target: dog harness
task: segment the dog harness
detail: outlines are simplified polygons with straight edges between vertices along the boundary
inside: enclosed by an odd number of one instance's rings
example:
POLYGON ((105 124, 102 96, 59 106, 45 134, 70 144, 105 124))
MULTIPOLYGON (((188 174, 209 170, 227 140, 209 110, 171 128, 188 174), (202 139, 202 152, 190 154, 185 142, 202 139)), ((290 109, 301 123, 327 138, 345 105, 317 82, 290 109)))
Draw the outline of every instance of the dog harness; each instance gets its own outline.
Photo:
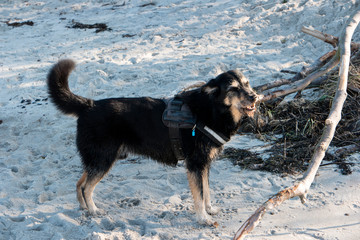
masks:
POLYGON ((221 146, 230 140, 230 139, 226 137, 221 134, 216 132, 200 122, 197 119, 191 111, 189 107, 180 99, 175 97, 170 99, 163 99, 166 104, 166 108, 163 114, 162 118, 163 124, 169 128, 169 134, 172 147, 175 155, 178 160, 185 160, 185 155, 183 149, 181 136, 180 129, 187 129, 191 130, 193 138, 196 135, 195 130, 196 129, 200 131, 215 143, 216 145, 221 146))

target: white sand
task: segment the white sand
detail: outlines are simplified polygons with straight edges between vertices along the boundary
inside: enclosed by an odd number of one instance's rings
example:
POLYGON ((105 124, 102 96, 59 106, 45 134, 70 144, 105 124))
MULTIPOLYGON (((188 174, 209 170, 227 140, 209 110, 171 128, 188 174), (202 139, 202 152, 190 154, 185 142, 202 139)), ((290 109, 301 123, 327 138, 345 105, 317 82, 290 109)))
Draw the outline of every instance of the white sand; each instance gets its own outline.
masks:
MULTIPOLYGON (((82 171, 79 157, 74 143, 76 119, 60 114, 47 99, 45 80, 49 68, 60 59, 71 58, 78 62, 78 67, 70 78, 70 88, 78 94, 96 99, 111 97, 151 96, 158 97, 171 96, 182 88, 197 81, 205 81, 226 70, 238 68, 249 78, 253 86, 289 76, 278 73, 283 68, 298 70, 330 50, 330 46, 300 32, 301 26, 310 26, 337 36, 355 4, 355 0, 291 0, 287 2, 264 0, 191 0, 159 0, 155 1, 125 0, 115 1, 85 0, 40 1, 1 0, 0 7, 0 118, 3 122, 0 126, 0 239, 179 239, 231 239, 235 232, 251 213, 273 194, 290 185, 300 176, 283 177, 265 172, 243 170, 226 160, 219 160, 213 164, 210 180, 213 203, 223 209, 214 219, 219 223, 219 228, 201 227, 195 222, 191 196, 182 162, 177 168, 162 166, 148 159, 133 157, 117 163, 106 178, 96 187, 94 200, 98 206, 108 212, 106 216, 91 217, 79 209, 75 194, 75 185, 82 171), (86 24, 105 23, 113 30, 95 34, 95 29, 84 30, 67 28, 73 20, 86 24), (32 20, 35 26, 10 27, 5 24, 9 22, 32 20), (155 4, 142 7, 146 3, 155 4)), ((351 161, 356 163, 353 175, 343 176, 333 166, 321 167, 310 192, 307 205, 302 205, 298 199, 288 201, 266 217, 247 239, 360 239, 360 178, 359 155, 353 155, 351 161)), ((262 144, 251 136, 241 136, 228 144, 250 149, 262 144)), ((354 39, 359 41, 359 34, 355 33, 354 39)))

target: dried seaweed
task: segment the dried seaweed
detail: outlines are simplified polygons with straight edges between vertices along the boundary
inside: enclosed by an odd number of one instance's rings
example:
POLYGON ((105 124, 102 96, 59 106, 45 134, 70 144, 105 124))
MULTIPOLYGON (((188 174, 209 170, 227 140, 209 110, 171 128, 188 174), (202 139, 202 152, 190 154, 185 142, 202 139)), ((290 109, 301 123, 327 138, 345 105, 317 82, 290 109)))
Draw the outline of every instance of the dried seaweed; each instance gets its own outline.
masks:
POLYGON ((5 23, 9 26, 14 27, 20 27, 25 25, 32 26, 34 25, 34 22, 32 21, 16 22, 9 23, 11 22, 9 21, 8 21, 5 23))
MULTIPOLYGON (((313 153, 316 145, 323 131, 325 121, 328 116, 332 102, 332 97, 336 90, 336 84, 338 77, 338 72, 334 72, 329 76, 326 84, 321 87, 320 91, 323 91, 323 96, 317 100, 294 99, 288 102, 266 103, 262 103, 259 107, 259 113, 255 118, 255 122, 247 119, 242 123, 241 132, 252 132, 257 134, 264 138, 275 135, 282 137, 277 137, 270 149, 266 151, 267 159, 259 160, 259 154, 250 154, 245 157, 243 152, 237 152, 237 150, 231 149, 232 155, 228 156, 226 149, 224 157, 229 157, 234 163, 245 168, 256 169, 251 166, 256 163, 257 169, 276 173, 289 174, 294 174, 306 170, 313 153)), ((360 150, 360 59, 356 59, 352 61, 349 76, 348 93, 348 97, 344 105, 342 113, 342 118, 337 127, 335 135, 331 145, 340 148, 352 145, 351 151, 347 151, 345 155, 334 155, 326 154, 324 160, 337 165, 343 174, 351 174, 351 166, 354 164, 346 162, 346 156, 360 150)))
POLYGON ((96 29, 95 33, 96 32, 97 33, 105 31, 111 31, 112 29, 108 27, 105 23, 85 24, 72 20, 71 25, 70 24, 69 28, 86 29, 96 29))

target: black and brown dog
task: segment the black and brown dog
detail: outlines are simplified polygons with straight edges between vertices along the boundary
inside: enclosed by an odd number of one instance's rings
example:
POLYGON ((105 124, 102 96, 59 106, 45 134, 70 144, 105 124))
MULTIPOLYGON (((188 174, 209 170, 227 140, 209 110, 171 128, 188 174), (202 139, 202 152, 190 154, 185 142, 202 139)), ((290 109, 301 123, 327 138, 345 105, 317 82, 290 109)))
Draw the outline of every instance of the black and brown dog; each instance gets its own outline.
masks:
MULTIPOLYGON (((126 158, 128 153, 146 156, 164 164, 176 165, 178 161, 171 145, 168 128, 163 124, 162 116, 167 104, 161 99, 156 99, 148 97, 136 98, 114 98, 98 100, 93 100, 76 95, 71 92, 68 85, 68 77, 76 64, 71 60, 61 60, 49 72, 47 81, 50 97, 60 111, 78 117, 76 143, 81 156, 84 172, 77 184, 77 198, 82 209, 88 209, 90 214, 96 214, 98 210, 93 201, 92 197, 95 186, 105 176, 116 160, 126 158)), ((212 132, 217 133, 229 138, 236 133, 241 119, 245 116, 253 116, 258 96, 251 88, 247 79, 238 71, 228 71, 211 80, 201 87, 181 93, 177 97, 183 101, 197 117, 197 121, 208 127, 212 132)), ((197 132, 196 136, 192 136, 191 129, 181 129, 182 147, 184 153, 188 179, 195 205, 196 218, 200 224, 212 224, 209 214, 216 214, 219 210, 211 206, 209 184, 209 169, 212 161, 223 148, 202 132, 197 132)))

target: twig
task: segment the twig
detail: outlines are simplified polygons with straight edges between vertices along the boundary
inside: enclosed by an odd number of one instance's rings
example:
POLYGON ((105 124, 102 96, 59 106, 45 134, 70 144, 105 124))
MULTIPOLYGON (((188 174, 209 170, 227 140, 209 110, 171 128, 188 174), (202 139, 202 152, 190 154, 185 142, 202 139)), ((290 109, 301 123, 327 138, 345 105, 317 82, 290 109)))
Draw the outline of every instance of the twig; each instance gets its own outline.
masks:
POLYGON ((286 136, 284 139, 284 148, 283 159, 286 160, 287 154, 286 141, 286 136))
POLYGON ((338 156, 342 158, 347 155, 347 154, 352 153, 359 150, 359 145, 357 144, 352 144, 354 145, 349 145, 344 147, 340 149, 335 152, 335 156, 338 156))
POLYGON ((262 92, 273 88, 281 86, 287 84, 291 83, 291 80, 289 79, 281 79, 273 82, 258 86, 254 87, 254 90, 258 92, 262 92))
POLYGON ((297 74, 298 72, 290 70, 288 70, 284 69, 284 70, 279 71, 282 73, 294 74, 297 74))
POLYGON ((242 239, 257 226, 263 216, 267 211, 276 207, 286 200, 298 196, 301 200, 303 204, 306 200, 306 196, 313 181, 327 149, 334 136, 335 130, 336 127, 341 118, 342 108, 347 96, 346 92, 347 88, 348 73, 350 60, 351 38, 360 20, 360 8, 359 6, 350 17, 342 32, 341 37, 339 40, 339 48, 338 53, 340 53, 340 71, 337 89, 329 115, 325 122, 325 127, 320 140, 316 147, 310 164, 307 171, 304 175, 302 180, 293 186, 286 189, 273 196, 258 209, 255 212, 239 229, 234 237, 234 240, 238 240, 242 239))
POLYGON ((357 163, 351 162, 344 162, 334 161, 336 162, 325 163, 320 165, 320 167, 332 165, 337 164, 337 165, 342 164, 354 165, 357 163))

